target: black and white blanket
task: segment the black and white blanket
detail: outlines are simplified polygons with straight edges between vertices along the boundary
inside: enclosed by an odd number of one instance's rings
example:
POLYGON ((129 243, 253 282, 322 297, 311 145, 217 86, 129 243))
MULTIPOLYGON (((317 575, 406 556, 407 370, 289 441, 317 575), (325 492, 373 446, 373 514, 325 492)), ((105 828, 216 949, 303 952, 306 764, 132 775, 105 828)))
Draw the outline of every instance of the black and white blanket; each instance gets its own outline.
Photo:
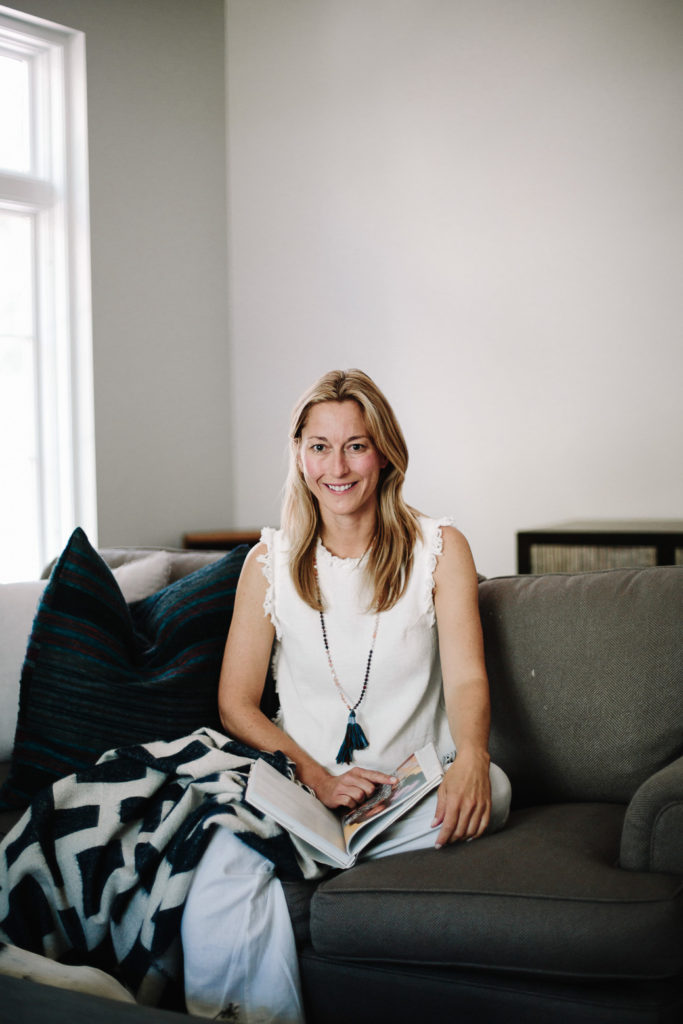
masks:
POLYGON ((141 1003, 159 1005, 177 1000, 181 978, 180 920, 192 877, 215 825, 227 827, 273 862, 278 876, 286 880, 319 877, 325 870, 301 853, 287 832, 247 803, 244 794, 250 767, 256 758, 263 757, 282 773, 293 776, 293 767, 281 753, 265 754, 206 728, 179 739, 122 748, 104 754, 93 768, 63 779, 41 792, 0 846, 0 939, 51 958, 94 965, 118 977, 141 1003))

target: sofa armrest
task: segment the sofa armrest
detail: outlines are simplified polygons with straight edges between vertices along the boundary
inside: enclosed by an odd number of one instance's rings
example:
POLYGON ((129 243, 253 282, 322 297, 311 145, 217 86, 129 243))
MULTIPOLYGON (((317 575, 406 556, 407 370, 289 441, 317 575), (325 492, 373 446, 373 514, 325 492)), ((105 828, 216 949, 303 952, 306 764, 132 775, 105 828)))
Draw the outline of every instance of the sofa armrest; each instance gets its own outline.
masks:
POLYGON ((653 775, 640 786, 629 803, 623 825, 620 850, 620 866, 629 870, 671 872, 683 875, 683 778, 683 756, 653 775))

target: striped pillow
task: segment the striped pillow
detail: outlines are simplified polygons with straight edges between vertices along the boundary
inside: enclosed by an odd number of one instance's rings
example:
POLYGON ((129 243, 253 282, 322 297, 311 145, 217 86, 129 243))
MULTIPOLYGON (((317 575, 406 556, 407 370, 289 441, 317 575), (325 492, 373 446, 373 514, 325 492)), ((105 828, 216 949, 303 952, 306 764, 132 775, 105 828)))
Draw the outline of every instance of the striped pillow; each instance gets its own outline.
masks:
POLYGON ((133 743, 178 737, 204 725, 221 730, 217 707, 217 688, 224 645, 230 623, 237 580, 248 549, 245 545, 147 598, 128 606, 108 566, 91 546, 83 530, 76 529, 57 563, 37 611, 21 676, 18 719, 10 775, 0 790, 0 809, 25 807, 40 788, 94 763, 104 751, 133 743))

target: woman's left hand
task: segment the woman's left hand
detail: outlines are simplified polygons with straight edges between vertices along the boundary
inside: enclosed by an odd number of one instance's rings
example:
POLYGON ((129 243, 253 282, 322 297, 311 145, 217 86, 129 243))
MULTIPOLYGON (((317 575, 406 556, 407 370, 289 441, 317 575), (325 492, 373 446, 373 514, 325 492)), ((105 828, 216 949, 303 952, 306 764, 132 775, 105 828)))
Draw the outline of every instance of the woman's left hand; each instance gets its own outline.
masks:
POLYGON ((456 759, 448 769, 438 790, 436 811, 432 827, 441 826, 435 845, 437 849, 449 843, 477 838, 484 832, 489 822, 491 810, 491 790, 489 772, 490 759, 486 751, 464 750, 457 753, 456 759))

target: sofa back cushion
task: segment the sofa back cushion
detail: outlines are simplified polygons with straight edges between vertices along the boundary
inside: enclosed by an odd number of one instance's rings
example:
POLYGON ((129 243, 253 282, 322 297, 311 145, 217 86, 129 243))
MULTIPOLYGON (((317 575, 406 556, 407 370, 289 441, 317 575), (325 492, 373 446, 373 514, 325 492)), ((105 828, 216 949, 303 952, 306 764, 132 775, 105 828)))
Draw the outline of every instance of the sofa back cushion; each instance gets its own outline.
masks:
POLYGON ((19 697, 19 680, 34 617, 46 585, 44 581, 15 582, 0 585, 0 762, 10 761, 12 752, 16 725, 19 697))
POLYGON ((480 604, 492 701, 491 757, 509 774, 515 805, 562 800, 627 802, 648 777, 683 753, 683 566, 491 579, 480 585, 480 604))

